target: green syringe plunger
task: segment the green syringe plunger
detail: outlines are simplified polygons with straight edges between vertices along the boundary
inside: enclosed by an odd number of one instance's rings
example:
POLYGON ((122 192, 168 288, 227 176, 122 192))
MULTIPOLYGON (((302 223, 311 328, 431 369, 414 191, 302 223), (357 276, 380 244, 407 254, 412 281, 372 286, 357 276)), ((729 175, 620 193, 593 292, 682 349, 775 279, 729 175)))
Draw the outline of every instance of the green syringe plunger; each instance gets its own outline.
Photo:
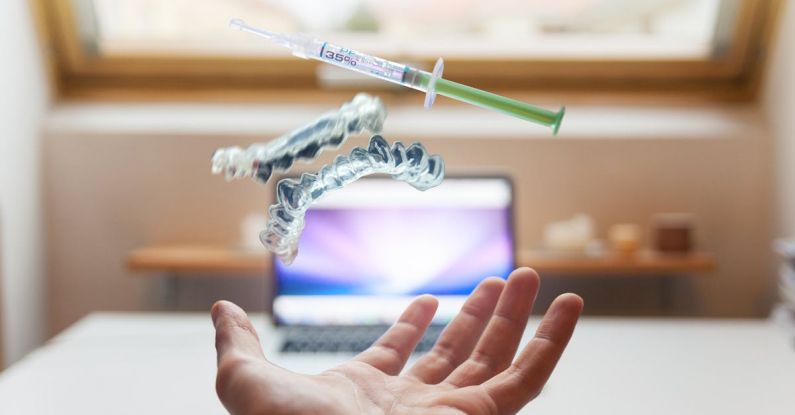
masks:
POLYGON ((441 78, 441 74, 443 70, 443 60, 439 58, 432 74, 420 70, 421 76, 420 83, 422 87, 417 89, 426 91, 426 107, 430 107, 433 103, 435 93, 441 95, 474 105, 514 116, 518 118, 553 128, 553 135, 558 133, 565 111, 565 107, 561 107, 557 112, 545 109, 516 100, 451 81, 441 78))

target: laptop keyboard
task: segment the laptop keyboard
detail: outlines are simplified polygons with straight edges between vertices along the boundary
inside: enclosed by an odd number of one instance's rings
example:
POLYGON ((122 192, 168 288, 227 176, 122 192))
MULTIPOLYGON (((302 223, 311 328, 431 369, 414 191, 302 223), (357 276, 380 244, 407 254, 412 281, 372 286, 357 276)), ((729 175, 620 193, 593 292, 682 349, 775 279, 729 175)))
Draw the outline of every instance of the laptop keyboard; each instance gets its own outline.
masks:
MULTIPOLYGON (((358 353, 370 347, 389 327, 385 325, 378 325, 374 326, 289 326, 284 328, 284 339, 280 350, 285 353, 358 353)), ((443 325, 432 325, 428 329, 415 349, 414 353, 421 353, 429 351, 436 341, 444 327, 443 325)))

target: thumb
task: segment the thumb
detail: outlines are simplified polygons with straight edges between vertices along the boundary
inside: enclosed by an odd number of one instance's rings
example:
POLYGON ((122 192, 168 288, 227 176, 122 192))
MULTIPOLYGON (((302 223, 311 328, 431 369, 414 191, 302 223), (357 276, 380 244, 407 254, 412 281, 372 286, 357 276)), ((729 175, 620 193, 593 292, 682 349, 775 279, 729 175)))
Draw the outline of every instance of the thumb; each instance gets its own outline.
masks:
POLYGON ((254 327, 245 312, 239 306, 227 301, 217 301, 211 309, 211 316, 216 332, 216 347, 219 365, 224 359, 243 358, 251 358, 262 361, 264 357, 257 333, 254 327))

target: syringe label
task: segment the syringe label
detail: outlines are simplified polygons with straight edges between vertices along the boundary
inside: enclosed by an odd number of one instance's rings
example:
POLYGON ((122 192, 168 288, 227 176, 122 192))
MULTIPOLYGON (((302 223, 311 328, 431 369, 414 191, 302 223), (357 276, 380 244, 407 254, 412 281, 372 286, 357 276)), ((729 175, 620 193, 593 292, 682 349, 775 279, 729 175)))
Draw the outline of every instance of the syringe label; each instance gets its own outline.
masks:
POLYGON ((404 65, 361 53, 353 50, 326 43, 321 50, 321 56, 324 61, 339 66, 345 67, 349 69, 379 77, 383 79, 398 83, 402 83, 404 74, 407 69, 406 65, 404 65))

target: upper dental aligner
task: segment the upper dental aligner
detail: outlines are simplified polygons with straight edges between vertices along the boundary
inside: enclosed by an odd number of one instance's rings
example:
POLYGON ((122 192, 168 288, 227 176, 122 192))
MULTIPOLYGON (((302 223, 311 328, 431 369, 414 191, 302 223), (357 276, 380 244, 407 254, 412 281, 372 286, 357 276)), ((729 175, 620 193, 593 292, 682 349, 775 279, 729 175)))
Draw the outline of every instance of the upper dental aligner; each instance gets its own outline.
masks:
POLYGON ((377 174, 390 174, 394 179, 403 181, 422 191, 438 186, 444 178, 444 160, 438 155, 430 156, 420 143, 415 143, 407 148, 400 142, 395 142, 391 148, 388 142, 378 134, 371 138, 367 149, 355 147, 348 156, 340 155, 335 158, 332 164, 324 165, 317 174, 303 173, 299 179, 282 179, 277 185, 277 203, 270 207, 267 229, 261 232, 260 239, 269 250, 280 257, 284 263, 291 264, 297 254, 298 242, 304 226, 305 213, 313 202, 329 191, 343 187, 366 175, 377 174))
POLYGON ((301 128, 266 143, 260 143, 252 145, 246 149, 239 147, 219 148, 212 157, 212 174, 224 172, 227 180, 250 177, 263 183, 268 181, 274 170, 287 171, 296 159, 314 160, 319 152, 326 148, 337 148, 352 134, 358 134, 365 130, 371 133, 378 133, 382 130, 387 111, 379 98, 360 93, 349 102, 342 105, 339 110, 325 114, 315 121, 301 128))

